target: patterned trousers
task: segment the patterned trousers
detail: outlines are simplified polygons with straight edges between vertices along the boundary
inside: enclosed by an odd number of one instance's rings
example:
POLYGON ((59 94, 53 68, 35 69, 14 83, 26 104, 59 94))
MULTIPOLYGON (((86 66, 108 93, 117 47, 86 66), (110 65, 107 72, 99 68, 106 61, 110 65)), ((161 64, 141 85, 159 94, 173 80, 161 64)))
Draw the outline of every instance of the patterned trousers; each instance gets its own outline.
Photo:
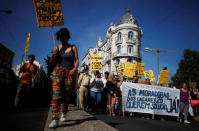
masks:
POLYGON ((69 75, 69 68, 65 67, 55 67, 52 73, 51 77, 53 92, 52 100, 51 104, 52 110, 52 118, 53 120, 57 120, 59 119, 60 105, 62 105, 62 112, 65 113, 67 112, 69 103, 70 102, 70 98, 71 90, 73 79, 74 77, 71 75, 69 75))

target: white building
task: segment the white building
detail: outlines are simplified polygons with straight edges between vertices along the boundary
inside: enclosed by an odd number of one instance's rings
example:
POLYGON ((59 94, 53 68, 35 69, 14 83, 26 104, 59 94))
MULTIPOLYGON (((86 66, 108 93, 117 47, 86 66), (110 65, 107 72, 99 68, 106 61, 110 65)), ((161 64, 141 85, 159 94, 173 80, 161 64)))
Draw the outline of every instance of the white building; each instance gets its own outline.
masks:
POLYGON ((101 38, 99 38, 96 48, 90 48, 83 57, 82 60, 82 66, 80 67, 84 67, 84 65, 89 65, 90 63, 90 54, 98 54, 103 55, 103 65, 102 74, 106 71, 110 72, 114 72, 116 75, 116 65, 119 64, 124 64, 127 62, 133 62, 131 63, 141 62, 141 53, 140 55, 141 43, 142 31, 138 24, 137 20, 134 17, 130 12, 129 8, 125 15, 121 17, 117 25, 113 24, 111 24, 107 31, 106 37, 105 40, 101 40, 101 38))

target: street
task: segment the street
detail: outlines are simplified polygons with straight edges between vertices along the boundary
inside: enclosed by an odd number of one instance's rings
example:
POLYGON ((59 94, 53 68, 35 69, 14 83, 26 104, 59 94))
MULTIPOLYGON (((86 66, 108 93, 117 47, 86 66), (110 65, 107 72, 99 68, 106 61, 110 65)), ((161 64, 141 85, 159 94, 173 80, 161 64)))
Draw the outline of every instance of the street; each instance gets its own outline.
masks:
POLYGON ((199 129, 199 121, 192 121, 192 123, 188 125, 188 124, 179 123, 179 122, 172 120, 154 120, 138 117, 127 117, 127 116, 123 118, 121 117, 109 117, 109 115, 105 114, 98 114, 93 116, 97 117, 96 118, 103 121, 109 125, 119 130, 120 131, 137 131, 135 130, 144 131, 154 131, 158 130, 165 131, 198 131, 199 129))

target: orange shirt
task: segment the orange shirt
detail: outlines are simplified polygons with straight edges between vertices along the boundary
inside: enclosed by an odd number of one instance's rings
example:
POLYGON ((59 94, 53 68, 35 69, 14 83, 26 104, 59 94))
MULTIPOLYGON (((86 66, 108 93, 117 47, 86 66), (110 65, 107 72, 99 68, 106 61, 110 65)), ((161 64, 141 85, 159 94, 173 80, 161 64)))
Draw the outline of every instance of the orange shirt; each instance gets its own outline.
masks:
POLYGON ((35 74, 36 74, 37 70, 37 69, 36 65, 32 64, 31 65, 28 61, 28 63, 24 63, 26 64, 22 67, 22 71, 23 73, 20 79, 20 82, 27 84, 32 84, 32 79, 35 74))

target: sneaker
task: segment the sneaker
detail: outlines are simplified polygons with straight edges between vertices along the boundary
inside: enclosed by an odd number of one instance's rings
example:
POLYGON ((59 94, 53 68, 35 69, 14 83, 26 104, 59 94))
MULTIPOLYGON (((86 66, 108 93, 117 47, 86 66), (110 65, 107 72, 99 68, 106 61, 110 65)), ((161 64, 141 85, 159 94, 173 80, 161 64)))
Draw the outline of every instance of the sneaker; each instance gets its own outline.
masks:
POLYGON ((54 120, 50 123, 49 128, 56 128, 58 125, 58 120, 54 120))
POLYGON ((62 122, 66 121, 66 114, 62 113, 60 120, 62 122))
POLYGON ((189 124, 191 123, 187 120, 185 120, 184 123, 189 124))
POLYGON ((181 119, 179 119, 179 122, 182 123, 184 121, 181 119))

